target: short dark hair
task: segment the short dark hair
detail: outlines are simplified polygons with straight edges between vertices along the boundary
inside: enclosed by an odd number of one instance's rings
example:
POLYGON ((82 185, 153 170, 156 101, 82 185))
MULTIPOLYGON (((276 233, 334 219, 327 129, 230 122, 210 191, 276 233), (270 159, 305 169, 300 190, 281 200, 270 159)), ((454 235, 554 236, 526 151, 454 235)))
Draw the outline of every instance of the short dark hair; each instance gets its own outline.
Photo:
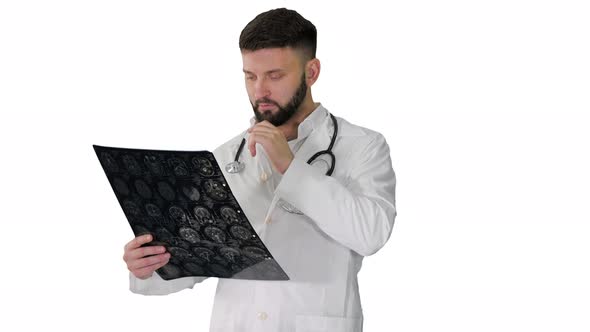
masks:
POLYGON ((253 51, 266 48, 287 47, 302 50, 307 58, 312 59, 316 57, 317 34, 316 27, 308 20, 295 11, 284 8, 277 8, 260 14, 247 24, 240 34, 239 45, 241 51, 253 51))

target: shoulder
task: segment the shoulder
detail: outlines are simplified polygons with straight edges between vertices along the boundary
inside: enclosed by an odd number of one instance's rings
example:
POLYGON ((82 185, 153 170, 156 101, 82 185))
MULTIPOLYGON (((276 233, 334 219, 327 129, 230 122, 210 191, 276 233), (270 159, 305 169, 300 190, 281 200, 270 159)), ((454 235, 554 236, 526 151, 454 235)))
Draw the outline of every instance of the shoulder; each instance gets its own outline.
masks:
POLYGON ((394 178, 390 153, 390 148, 384 135, 378 131, 354 124, 344 119, 337 117, 339 129, 338 137, 334 146, 335 154, 337 155, 339 168, 343 174, 345 184, 353 183, 360 178, 369 179, 384 173, 384 178, 394 178))
POLYGON ((391 168, 390 153, 390 149, 383 134, 375 130, 359 125, 350 122, 340 117, 336 117, 338 125, 338 137, 334 145, 334 152, 338 159, 339 167, 344 173, 347 178, 355 178, 359 172, 363 172, 369 169, 387 169, 391 168))
POLYGON ((366 148, 375 145, 387 145, 385 138, 380 132, 352 123, 343 118, 336 116, 338 127, 338 138, 347 142, 357 148, 355 150, 366 148))

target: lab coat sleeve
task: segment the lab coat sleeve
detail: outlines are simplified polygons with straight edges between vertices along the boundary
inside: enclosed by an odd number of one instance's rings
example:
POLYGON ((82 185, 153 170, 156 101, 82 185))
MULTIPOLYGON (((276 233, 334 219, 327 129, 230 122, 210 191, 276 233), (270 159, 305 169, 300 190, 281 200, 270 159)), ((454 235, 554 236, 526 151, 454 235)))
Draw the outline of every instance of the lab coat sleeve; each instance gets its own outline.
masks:
POLYGON ((397 212, 395 206, 395 175, 391 165, 390 152, 384 137, 377 133, 373 139, 357 153, 350 155, 358 162, 351 162, 352 166, 346 186, 333 177, 325 175, 321 170, 310 165, 304 160, 294 158, 274 193, 291 203, 316 223, 319 228, 334 240, 364 256, 372 255, 380 249, 389 239, 397 212))
POLYGON ((209 277, 187 277, 170 280, 163 280, 155 271, 152 276, 146 279, 140 279, 136 277, 130 272, 129 273, 130 291, 134 293, 146 295, 165 295, 177 292, 189 288, 193 288, 195 284, 203 281, 209 277))

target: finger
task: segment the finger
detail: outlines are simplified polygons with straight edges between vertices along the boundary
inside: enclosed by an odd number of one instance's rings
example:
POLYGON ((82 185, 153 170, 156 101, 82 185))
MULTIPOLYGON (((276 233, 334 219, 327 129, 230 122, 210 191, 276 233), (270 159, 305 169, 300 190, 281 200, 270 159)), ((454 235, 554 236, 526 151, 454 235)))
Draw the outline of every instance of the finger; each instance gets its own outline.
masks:
POLYGON ((252 157, 256 156, 256 150, 255 145, 257 142, 256 143, 256 138, 251 134, 248 139, 248 148, 252 157))
POLYGON ((256 144, 258 143, 262 145, 265 149, 268 145, 270 141, 271 142, 275 136, 271 133, 265 132, 254 132, 249 136, 248 141, 248 147, 253 157, 256 155, 256 144))
POLYGON ((267 120, 265 120, 264 121, 257 123, 254 127, 259 127, 274 128, 278 128, 275 126, 267 120))
POLYGON ((249 133, 250 132, 262 129, 267 130, 276 131, 280 131, 279 129, 280 127, 275 126, 271 123, 270 122, 265 120, 265 121, 258 123, 253 126, 249 129, 249 133))
POLYGON ((137 277, 141 279, 145 279, 152 276, 153 272, 160 268, 168 263, 168 258, 167 260, 148 266, 132 271, 131 272, 137 277))
POLYGON ((152 255, 161 254, 165 252, 166 250, 164 246, 145 246, 143 247, 142 247, 127 251, 124 255, 124 259, 127 263, 128 262, 152 255))
MULTIPOLYGON (((285 126, 277 127, 276 127, 271 124, 268 124, 268 126, 257 126, 253 127, 251 133, 266 133, 270 135, 272 135, 273 140, 287 140, 287 137, 285 131, 285 130, 288 132, 292 131, 285 126), (282 128, 280 127, 284 128, 286 129, 280 129, 282 128)), ((297 135, 294 136, 297 137, 297 135)))
POLYGON ((127 265, 129 270, 131 271, 135 271, 146 267, 152 265, 161 263, 161 262, 169 260, 170 256, 170 253, 163 253, 165 254, 161 254, 142 258, 130 261, 127 265))
POLYGON ((256 127, 251 131, 251 135, 253 133, 265 133, 275 135, 279 133, 278 129, 274 128, 265 127, 263 126, 258 126, 260 127, 256 127))
POLYGON ((152 235, 150 234, 145 234, 147 235, 143 235, 135 237, 135 238, 125 245, 124 249, 127 251, 137 248, 144 244, 149 242, 152 241, 152 235))
POLYGON ((143 278, 141 279, 146 278, 151 276, 155 270, 165 265, 169 262, 169 258, 162 260, 157 262, 157 263, 145 266, 140 267, 136 269, 130 269, 131 272, 138 277, 143 278))

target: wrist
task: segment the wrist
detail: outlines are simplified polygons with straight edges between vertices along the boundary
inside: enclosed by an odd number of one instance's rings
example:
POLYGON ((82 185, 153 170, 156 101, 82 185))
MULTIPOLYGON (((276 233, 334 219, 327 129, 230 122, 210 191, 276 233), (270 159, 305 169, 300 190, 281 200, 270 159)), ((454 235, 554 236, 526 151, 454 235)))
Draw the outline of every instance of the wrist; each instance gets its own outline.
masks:
POLYGON ((294 158, 292 157, 288 159, 284 166, 285 167, 280 168, 279 171, 283 176, 285 172, 286 172, 289 167, 291 163, 294 158))

